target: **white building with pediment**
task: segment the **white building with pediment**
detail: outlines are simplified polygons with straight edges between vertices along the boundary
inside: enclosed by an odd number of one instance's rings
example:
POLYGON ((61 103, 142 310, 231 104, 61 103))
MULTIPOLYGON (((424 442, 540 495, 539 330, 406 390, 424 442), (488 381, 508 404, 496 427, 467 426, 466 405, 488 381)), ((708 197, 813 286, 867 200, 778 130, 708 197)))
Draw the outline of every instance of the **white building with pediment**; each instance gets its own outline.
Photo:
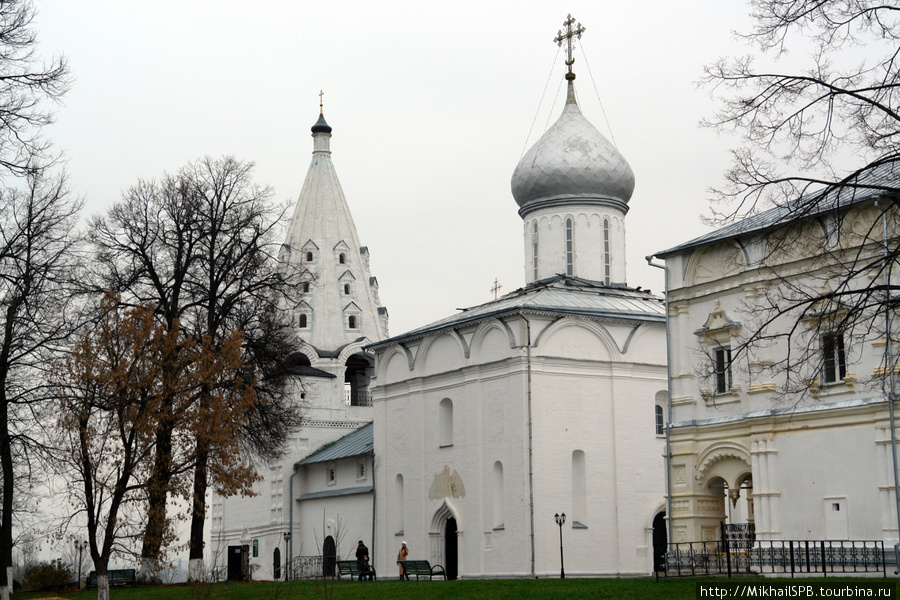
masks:
POLYGON ((720 540, 719 522, 753 524, 757 540, 882 540, 889 549, 898 539, 885 363, 886 335, 881 317, 858 320, 849 311, 880 311, 880 303, 862 302, 852 294, 830 296, 840 285, 843 292, 882 282, 885 235, 896 244, 896 220, 892 215, 884 225, 884 213, 896 200, 882 190, 897 189, 900 168, 893 162, 863 173, 843 189, 831 191, 817 201, 817 207, 793 218, 785 207, 775 208, 659 253, 666 265, 671 337, 672 407, 670 420, 673 542, 720 540), (845 287, 841 284, 855 264, 858 270, 845 287), (752 335, 762 343, 745 344, 752 335))

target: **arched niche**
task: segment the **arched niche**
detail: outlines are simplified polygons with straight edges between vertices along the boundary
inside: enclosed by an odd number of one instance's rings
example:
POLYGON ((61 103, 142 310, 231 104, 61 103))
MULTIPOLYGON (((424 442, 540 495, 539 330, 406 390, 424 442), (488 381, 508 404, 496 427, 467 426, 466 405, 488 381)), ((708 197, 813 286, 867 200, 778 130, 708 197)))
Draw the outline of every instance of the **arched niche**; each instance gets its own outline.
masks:
POLYGON ((550 357, 559 357, 585 360, 610 361, 614 356, 618 357, 619 353, 615 343, 606 331, 597 323, 585 320, 571 319, 561 319, 548 327, 541 333, 536 341, 536 355, 550 357))
POLYGON ((509 327, 501 321, 493 320, 482 324, 474 334, 471 345, 471 354, 476 364, 483 364, 508 358, 511 354, 512 349, 515 345, 515 338, 509 327))
POLYGON ((685 285, 688 286, 701 284, 738 274, 746 268, 748 262, 744 250, 733 242, 723 242, 696 249, 689 259, 685 274, 685 285))
POLYGON ((379 378, 383 385, 394 383, 408 379, 413 368, 413 360, 408 351, 400 346, 394 346, 388 350, 380 359, 380 363, 379 367, 381 371, 379 378))
POLYGON ((422 376, 426 376, 461 369, 465 363, 465 350, 460 339, 453 332, 444 332, 423 342, 418 355, 418 368, 422 376))

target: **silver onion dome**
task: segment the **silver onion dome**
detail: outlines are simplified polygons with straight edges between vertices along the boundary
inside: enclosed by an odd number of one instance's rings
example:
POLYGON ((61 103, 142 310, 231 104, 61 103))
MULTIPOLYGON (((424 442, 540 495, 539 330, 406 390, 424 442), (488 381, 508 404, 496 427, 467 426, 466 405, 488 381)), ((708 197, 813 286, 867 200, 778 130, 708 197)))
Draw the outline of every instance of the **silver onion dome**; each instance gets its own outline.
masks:
POLYGON ((635 183, 633 171, 623 156, 582 114, 575 99, 573 82, 569 80, 566 106, 558 119, 518 163, 511 180, 512 193, 520 208, 519 213, 522 217, 536 209, 573 203, 609 205, 626 213, 635 183))

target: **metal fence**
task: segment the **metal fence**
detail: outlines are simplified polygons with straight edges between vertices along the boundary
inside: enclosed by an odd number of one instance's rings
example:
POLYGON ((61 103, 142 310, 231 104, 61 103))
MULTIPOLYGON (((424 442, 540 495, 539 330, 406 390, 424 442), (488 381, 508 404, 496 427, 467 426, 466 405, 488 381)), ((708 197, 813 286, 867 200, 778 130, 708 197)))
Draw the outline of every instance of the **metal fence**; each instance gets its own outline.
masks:
POLYGON ((320 578, 325 575, 323 556, 299 556, 292 559, 286 567, 287 570, 285 574, 287 580, 298 580, 320 578))
POLYGON ((725 541, 697 542, 686 542, 670 544, 666 553, 662 571, 657 576, 672 577, 718 575, 773 574, 785 575, 812 574, 826 576, 833 574, 878 573, 887 576, 886 556, 883 541, 779 540, 755 540, 750 547, 743 544, 733 545, 726 536, 725 541))

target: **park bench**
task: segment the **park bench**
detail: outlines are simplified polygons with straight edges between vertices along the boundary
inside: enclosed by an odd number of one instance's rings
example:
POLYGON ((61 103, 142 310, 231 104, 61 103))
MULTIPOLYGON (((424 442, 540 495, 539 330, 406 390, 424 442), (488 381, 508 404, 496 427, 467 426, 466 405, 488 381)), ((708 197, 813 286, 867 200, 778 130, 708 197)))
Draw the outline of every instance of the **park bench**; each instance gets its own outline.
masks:
MULTIPOLYGON (((129 585, 134 586, 136 583, 136 573, 135 569, 111 569, 107 571, 109 585, 111 587, 119 585, 129 585)), ((87 582, 87 588, 97 587, 97 575, 96 571, 90 571, 87 582)))
POLYGON ((405 561, 399 561, 399 565, 403 566, 404 572, 407 576, 415 575, 417 580, 422 577, 426 577, 430 580, 438 576, 443 577, 446 581, 446 574, 444 568, 440 565, 431 565, 428 560, 407 560, 405 561))
POLYGON ((339 577, 343 577, 345 575, 349 575, 353 579, 358 579, 362 575, 369 578, 373 581, 376 580, 376 573, 374 568, 368 563, 364 572, 360 570, 358 561, 354 560, 340 560, 336 562, 339 573, 339 577))

